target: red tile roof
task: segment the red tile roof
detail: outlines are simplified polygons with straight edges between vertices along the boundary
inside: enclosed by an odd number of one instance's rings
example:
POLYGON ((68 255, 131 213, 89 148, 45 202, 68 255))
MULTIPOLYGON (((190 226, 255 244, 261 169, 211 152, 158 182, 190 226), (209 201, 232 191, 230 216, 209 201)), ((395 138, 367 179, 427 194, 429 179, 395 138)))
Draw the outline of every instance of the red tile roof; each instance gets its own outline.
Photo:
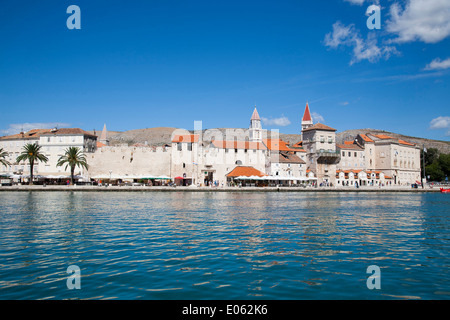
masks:
POLYGON ((337 130, 326 125, 319 123, 316 124, 303 130, 304 131, 318 130, 329 131, 335 131, 337 130))
POLYGON ((271 162, 274 163, 283 163, 302 164, 306 164, 306 162, 296 155, 290 152, 279 152, 281 153, 272 154, 271 157, 271 162))
POLYGON ((46 130, 48 131, 41 134, 42 136, 55 135, 82 135, 87 136, 98 137, 86 131, 79 128, 58 128, 60 129, 56 129, 46 130))
POLYGON ((231 177, 248 176, 246 177, 254 176, 263 177, 261 176, 266 176, 265 174, 258 170, 250 166, 236 166, 231 172, 226 175, 227 177, 231 177))
POLYGON ((352 145, 346 144, 337 144, 336 147, 340 149, 351 150, 359 151, 363 151, 364 149, 359 146, 355 144, 350 144, 352 145))
POLYGON ((13 135, 1 137, 0 136, 0 140, 19 139, 38 139, 42 136, 55 135, 76 135, 81 134, 87 136, 98 137, 90 133, 79 128, 61 128, 57 129, 33 129, 25 133, 21 133, 13 135))
POLYGON ((199 141, 199 135, 191 134, 193 135, 175 135, 173 139, 172 140, 173 143, 177 143, 181 142, 190 143, 194 142, 195 143, 199 141))
POLYGON ((215 147, 225 149, 245 149, 262 150, 266 150, 266 148, 263 143, 259 142, 241 141, 227 141, 215 140, 211 142, 215 147))
POLYGON ((306 105, 304 113, 302 120, 303 121, 312 121, 312 118, 310 112, 309 105, 307 102, 306 105))

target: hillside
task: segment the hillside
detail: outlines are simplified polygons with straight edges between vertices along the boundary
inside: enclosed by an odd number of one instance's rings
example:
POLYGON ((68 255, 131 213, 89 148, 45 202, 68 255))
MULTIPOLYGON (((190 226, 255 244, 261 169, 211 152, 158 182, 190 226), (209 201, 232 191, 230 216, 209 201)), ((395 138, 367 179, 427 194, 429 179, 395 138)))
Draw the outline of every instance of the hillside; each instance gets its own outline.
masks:
POLYGON ((401 139, 419 145, 420 147, 424 146, 428 149, 431 148, 435 148, 437 149, 442 153, 450 154, 450 142, 448 141, 433 140, 424 138, 414 137, 404 135, 386 131, 375 129, 353 129, 337 133, 337 138, 336 136, 337 143, 343 143, 344 140, 349 141, 354 139, 358 134, 363 133, 369 133, 378 134, 382 133, 397 139, 401 139))
MULTIPOLYGON (((118 132, 108 131, 108 137, 111 145, 127 144, 130 145, 137 143, 159 146, 165 144, 170 144, 173 131, 177 128, 167 127, 158 127, 156 128, 152 128, 131 130, 123 132, 118 132)), ((354 139, 357 134, 363 133, 384 134, 389 135, 395 138, 418 144, 420 146, 425 145, 426 148, 436 148, 442 153, 450 153, 450 142, 448 141, 433 140, 424 138, 414 137, 404 135, 376 129, 354 129, 336 133, 336 139, 337 143, 343 143, 344 140, 349 141, 354 139)), ((286 134, 280 133, 280 138, 287 142, 293 144, 300 141, 300 134, 286 134)), ((228 128, 217 128, 224 134, 228 128)), ((101 131, 96 134, 100 136, 101 131)), ((247 129, 241 129, 245 131, 247 129)))

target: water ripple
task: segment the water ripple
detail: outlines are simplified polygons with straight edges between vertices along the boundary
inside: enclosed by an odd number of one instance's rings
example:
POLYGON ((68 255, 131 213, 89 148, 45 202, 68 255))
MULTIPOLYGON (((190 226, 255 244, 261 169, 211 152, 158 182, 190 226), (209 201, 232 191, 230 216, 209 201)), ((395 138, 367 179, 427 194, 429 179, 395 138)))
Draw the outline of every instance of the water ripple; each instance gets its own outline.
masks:
POLYGON ((114 193, 52 192, 0 193, 0 299, 450 299, 450 286, 448 276, 450 240, 448 209, 450 198, 440 194, 286 193, 114 193), (381 268, 382 290, 367 290, 367 267, 374 264, 381 268), (67 290, 67 267, 74 264, 81 268, 81 290, 67 290))

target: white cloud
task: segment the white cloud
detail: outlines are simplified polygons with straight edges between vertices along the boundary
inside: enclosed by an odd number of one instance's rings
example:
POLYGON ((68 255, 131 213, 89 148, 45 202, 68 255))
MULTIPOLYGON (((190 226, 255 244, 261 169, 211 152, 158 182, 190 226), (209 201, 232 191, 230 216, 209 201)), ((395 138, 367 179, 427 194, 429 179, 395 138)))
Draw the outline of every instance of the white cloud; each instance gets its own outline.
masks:
POLYGON ((320 122, 320 123, 324 123, 325 121, 323 116, 315 112, 312 112, 311 114, 313 122, 315 123, 320 122))
POLYGON ((448 58, 445 60, 443 60, 443 61, 438 58, 436 58, 430 63, 426 66, 424 70, 444 70, 450 68, 450 58, 448 58))
POLYGON ((341 102, 340 105, 345 106, 349 105, 349 102, 347 101, 343 101, 345 102, 341 102))
POLYGON ((369 1, 363 0, 345 0, 343 1, 348 2, 354 5, 360 5, 360 6, 365 2, 369 2, 373 4, 377 4, 377 5, 379 4, 379 0, 373 0, 369 1))
POLYGON ((49 122, 51 123, 32 123, 14 124, 10 124, 8 128, 4 130, 0 130, 1 133, 5 135, 9 135, 16 134, 20 133, 22 131, 26 132, 33 129, 50 129, 56 127, 60 128, 63 127, 69 127, 70 125, 71 124, 63 123, 55 123, 49 122))
POLYGON ((352 4, 361 5, 366 1, 364 0, 343 0, 346 2, 350 2, 352 4))
POLYGON ((265 125, 272 126, 287 126, 291 124, 290 120, 287 117, 283 116, 282 117, 270 119, 262 117, 262 121, 265 125))
POLYGON ((333 31, 325 35, 324 44, 332 49, 336 49, 341 46, 353 47, 353 55, 349 65, 365 60, 374 63, 383 58, 387 60, 392 54, 399 54, 395 47, 389 46, 379 46, 377 42, 376 35, 373 33, 369 33, 367 39, 363 39, 359 33, 355 28, 353 24, 346 26, 341 23, 338 20, 333 26, 333 31))
POLYGON ((387 30, 391 33, 395 33, 398 37, 392 41, 402 43, 419 40, 428 43, 436 43, 450 36, 450 0, 408 0, 403 10, 397 2, 390 6, 390 18, 387 22, 387 30))
POLYGON ((441 129, 445 129, 446 131, 446 136, 450 136, 450 117, 446 116, 441 116, 434 119, 430 122, 430 129, 435 130, 441 129))

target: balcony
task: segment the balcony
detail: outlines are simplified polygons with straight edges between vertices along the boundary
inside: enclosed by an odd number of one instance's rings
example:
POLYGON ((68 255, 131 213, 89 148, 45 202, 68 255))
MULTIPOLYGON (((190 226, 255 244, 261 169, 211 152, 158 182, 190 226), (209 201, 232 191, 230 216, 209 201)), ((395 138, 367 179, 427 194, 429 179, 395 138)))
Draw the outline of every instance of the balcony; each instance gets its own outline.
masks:
POLYGON ((318 163, 333 164, 339 163, 341 156, 339 151, 333 151, 321 150, 316 152, 317 160, 318 163))

